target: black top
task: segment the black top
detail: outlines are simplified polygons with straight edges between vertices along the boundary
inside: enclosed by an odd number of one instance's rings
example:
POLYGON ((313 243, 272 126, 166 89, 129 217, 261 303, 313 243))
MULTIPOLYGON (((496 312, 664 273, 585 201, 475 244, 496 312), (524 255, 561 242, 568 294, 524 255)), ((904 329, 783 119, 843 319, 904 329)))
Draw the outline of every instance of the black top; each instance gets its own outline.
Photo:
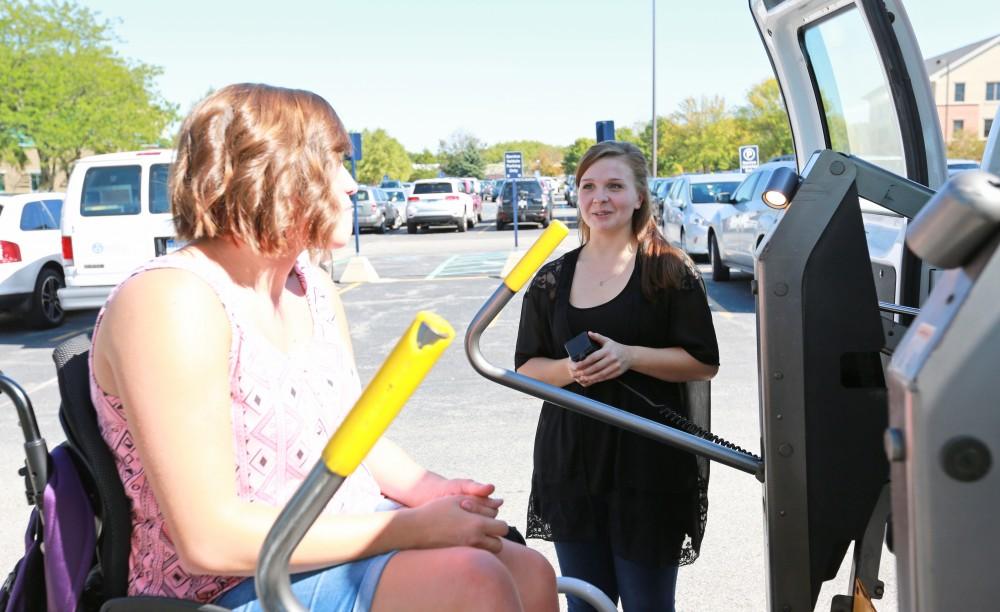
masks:
MULTIPOLYGON (((608 540, 617 555, 636 562, 659 566, 690 564, 697 558, 707 518, 707 463, 693 455, 545 402, 542 408, 535 439, 534 466, 528 512, 527 536, 549 540, 608 540)), ((580 248, 542 267, 528 288, 523 301, 515 358, 517 368, 533 357, 566 358, 564 343, 582 331, 594 331, 623 344, 658 348, 681 347, 704 364, 718 365, 717 342, 703 282, 693 265, 680 288, 659 291, 656 301, 647 300, 640 289, 641 256, 623 292, 608 302, 592 308, 574 308, 568 300, 580 248)), ((669 424, 656 405, 666 405, 682 415, 688 416, 683 384, 667 382, 630 370, 618 378, 585 387, 572 383, 564 388, 660 423, 669 424)))

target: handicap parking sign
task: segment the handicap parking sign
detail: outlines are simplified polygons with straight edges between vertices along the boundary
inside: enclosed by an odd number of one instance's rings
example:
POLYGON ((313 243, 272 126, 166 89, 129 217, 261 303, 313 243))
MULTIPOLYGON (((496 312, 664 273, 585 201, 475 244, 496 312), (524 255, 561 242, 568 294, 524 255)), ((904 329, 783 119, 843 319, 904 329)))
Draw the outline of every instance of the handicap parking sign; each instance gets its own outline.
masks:
POLYGON ((741 173, 747 173, 751 172, 759 166, 759 147, 756 145, 739 146, 740 167, 741 173))

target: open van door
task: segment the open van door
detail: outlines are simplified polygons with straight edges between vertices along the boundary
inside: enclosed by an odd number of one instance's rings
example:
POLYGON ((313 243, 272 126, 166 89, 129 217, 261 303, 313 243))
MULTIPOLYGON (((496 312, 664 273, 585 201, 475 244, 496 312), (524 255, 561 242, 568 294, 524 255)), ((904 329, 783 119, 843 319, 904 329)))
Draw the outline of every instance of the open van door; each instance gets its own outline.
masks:
MULTIPOLYGON (((922 55, 900 0, 750 0, 751 10, 784 97, 800 171, 815 150, 828 149, 856 156, 936 191, 946 179, 946 155, 934 99, 922 55)), ((930 291, 932 275, 904 245, 906 219, 878 205, 863 200, 864 219, 879 299, 916 308, 930 291)))
POLYGON ((834 578, 852 544, 854 556, 848 594, 834 597, 831 610, 867 609, 860 604, 884 594, 878 571, 889 508, 889 467, 883 444, 889 410, 884 365, 895 339, 931 290, 933 274, 904 244, 907 224, 946 179, 946 157, 936 110, 922 56, 900 0, 750 0, 749 5, 784 97, 802 181, 779 222, 756 250, 756 301, 768 579, 768 608, 773 611, 796 612, 816 609, 822 584, 834 578))

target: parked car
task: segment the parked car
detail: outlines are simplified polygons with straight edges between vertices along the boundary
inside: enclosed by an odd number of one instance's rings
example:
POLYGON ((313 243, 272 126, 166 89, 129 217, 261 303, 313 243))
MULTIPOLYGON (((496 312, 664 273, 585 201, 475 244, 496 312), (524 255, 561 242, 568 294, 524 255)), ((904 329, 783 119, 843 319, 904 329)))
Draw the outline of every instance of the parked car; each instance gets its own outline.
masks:
POLYGON ((183 245, 176 239, 169 201, 167 182, 170 168, 176 153, 170 150, 146 150, 84 157, 76 162, 69 179, 61 221, 63 266, 65 274, 65 287, 57 291, 63 310, 101 308, 113 287, 124 280, 129 273, 145 261, 170 252, 183 245))
POLYGON ((61 263, 60 233, 59 229, 64 193, 46 193, 0 196, 0 311, 23 315, 28 324, 37 328, 48 328, 60 325, 65 317, 58 298, 58 289, 64 286, 64 275, 61 263))
POLYGON ((946 163, 947 165, 947 172, 949 177, 955 174, 955 173, 967 170, 975 170, 980 169, 980 163, 974 160, 958 159, 948 159, 946 163))
POLYGON ((757 247, 778 221, 784 211, 768 207, 761 198, 775 169, 784 167, 796 170, 795 163, 790 161, 764 163, 751 173, 747 177, 725 205, 721 207, 710 221, 708 240, 709 244, 709 257, 712 267, 713 280, 724 281, 729 279, 732 267, 752 274, 755 268, 757 247))
POLYGON ((479 180, 474 178, 462 178, 462 184, 465 192, 469 195, 473 203, 473 224, 483 221, 482 206, 482 198, 479 192, 480 191, 479 180))
POLYGON ((513 197, 513 187, 516 183, 518 223, 537 223, 543 228, 547 227, 552 218, 552 203, 545 195, 541 182, 537 179, 523 179, 509 180, 504 183, 499 195, 496 222, 496 229, 501 230, 514 221, 512 201, 513 197))
POLYGON ((406 210, 407 233, 413 234, 423 227, 449 225, 454 225, 459 232, 464 232, 474 224, 474 204, 470 195, 464 192, 464 187, 460 179, 450 178, 424 179, 415 181, 412 195, 408 198, 406 210))
POLYGON ((568 206, 575 207, 577 206, 577 190, 575 182, 575 177, 569 176, 566 181, 564 189, 564 198, 568 206))
POLYGON ((657 216, 657 223, 662 227, 664 220, 664 212, 666 205, 666 201, 667 195, 670 191, 676 179, 671 177, 660 179, 656 182, 656 188, 651 194, 654 210, 657 216))
POLYGON ((359 230, 369 229, 381 234, 385 233, 390 223, 386 210, 389 204, 384 191, 379 188, 362 185, 358 187, 355 197, 357 204, 357 218, 359 230))
POLYGON ((407 195, 404 189, 400 188, 396 189, 391 188, 389 189, 383 189, 388 203, 386 209, 387 215, 391 221, 387 224, 393 229, 398 228, 403 222, 403 218, 407 200, 407 195))
POLYGON ((719 202, 727 202, 747 175, 730 172, 722 173, 691 175, 683 175, 675 179, 665 199, 664 220, 664 234, 667 240, 693 256, 708 256, 708 231, 710 221, 721 208, 729 204, 719 202))

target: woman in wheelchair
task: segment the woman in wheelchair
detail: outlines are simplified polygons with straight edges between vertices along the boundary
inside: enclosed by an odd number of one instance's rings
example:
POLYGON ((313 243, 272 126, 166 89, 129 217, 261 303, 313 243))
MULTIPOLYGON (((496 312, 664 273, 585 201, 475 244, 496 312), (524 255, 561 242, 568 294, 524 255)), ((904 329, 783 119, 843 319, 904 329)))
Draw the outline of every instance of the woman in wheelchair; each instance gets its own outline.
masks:
MULTIPOLYGON (((303 251, 342 247, 350 235, 350 195, 357 187, 341 163, 350 141, 333 108, 316 94, 261 85, 226 86, 201 102, 182 125, 169 187, 178 237, 189 242, 185 248, 145 264, 117 288, 96 321, 91 354, 91 394, 101 428, 132 504, 133 527, 128 594, 175 597, 240 609, 259 609, 252 578, 261 545, 280 508, 318 458, 327 439, 361 392, 344 313, 331 278, 310 265, 303 251)), ((421 468, 393 443, 383 439, 338 492, 291 558, 293 593, 314 610, 556 610, 554 570, 540 554, 503 539, 508 526, 496 518, 501 501, 493 496, 493 486, 464 479, 447 479, 421 468)))

